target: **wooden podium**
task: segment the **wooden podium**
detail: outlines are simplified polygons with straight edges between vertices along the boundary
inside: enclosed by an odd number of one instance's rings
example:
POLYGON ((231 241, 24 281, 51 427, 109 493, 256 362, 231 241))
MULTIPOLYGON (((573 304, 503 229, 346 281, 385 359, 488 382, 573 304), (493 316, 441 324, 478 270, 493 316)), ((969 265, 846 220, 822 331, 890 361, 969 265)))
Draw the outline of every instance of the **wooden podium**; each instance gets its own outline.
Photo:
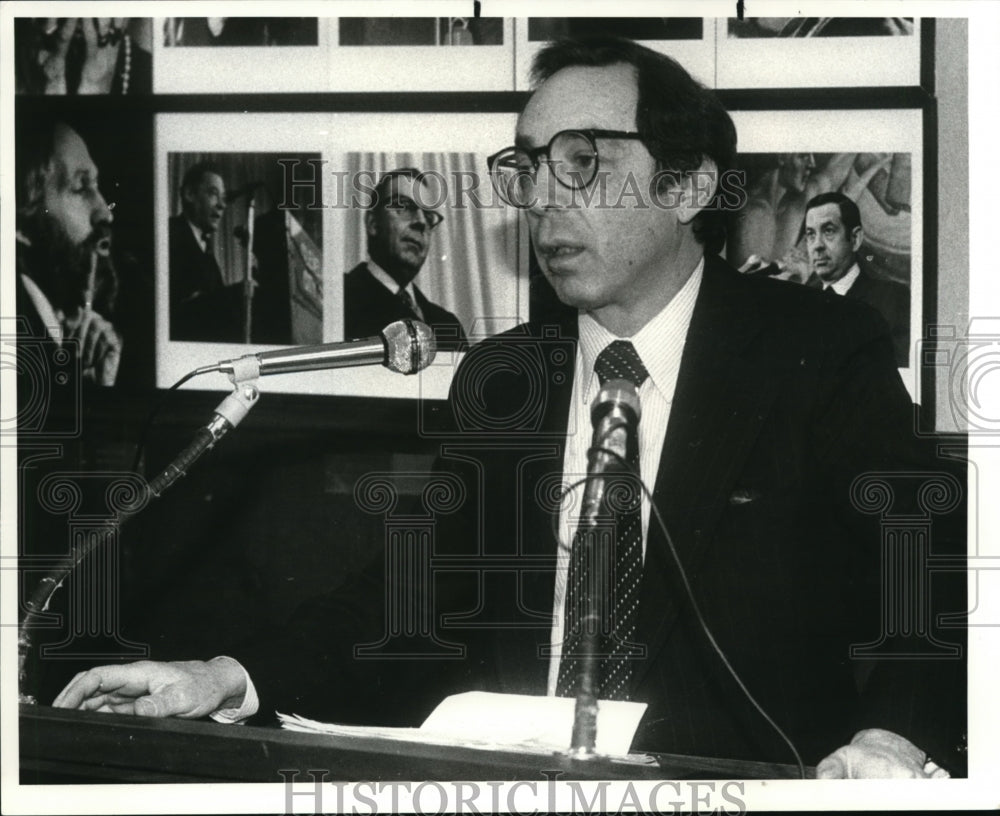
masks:
POLYGON ((210 721, 163 720, 21 705, 19 718, 20 776, 21 784, 104 783, 284 782, 279 770, 300 771, 300 779, 309 778, 308 771, 327 770, 327 781, 450 780, 544 780, 558 774, 558 779, 797 779, 797 768, 790 765, 658 754, 654 765, 639 765, 602 759, 579 761, 555 753, 549 756, 410 743, 376 738, 347 738, 299 733, 280 729, 218 724, 210 721))

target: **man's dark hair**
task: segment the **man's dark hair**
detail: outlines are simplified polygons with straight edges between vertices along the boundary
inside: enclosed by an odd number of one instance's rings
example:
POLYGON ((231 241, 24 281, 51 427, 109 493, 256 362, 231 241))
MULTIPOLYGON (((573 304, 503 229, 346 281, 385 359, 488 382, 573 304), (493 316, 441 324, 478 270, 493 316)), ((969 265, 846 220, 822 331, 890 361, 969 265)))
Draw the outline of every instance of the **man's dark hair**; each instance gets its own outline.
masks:
POLYGON ((372 197, 368 209, 373 210, 386 205, 389 201, 390 186, 393 179, 402 177, 412 179, 417 182, 421 182, 425 174, 419 169, 411 167, 405 167, 388 171, 381 176, 373 191, 372 197))
POLYGON ((855 228, 861 227, 860 211, 856 203, 841 192, 828 192, 817 195, 808 201, 805 212, 817 207, 836 202, 839 208, 843 224, 848 235, 852 234, 855 228))
MULTIPOLYGON (((720 177, 734 165, 737 139, 735 126, 730 116, 712 92, 696 80, 673 59, 629 40, 613 37, 597 37, 559 40, 544 47, 534 58, 531 73, 532 86, 537 86, 564 68, 575 66, 602 67, 625 63, 635 68, 638 91, 636 129, 661 171, 689 172, 698 168, 705 157, 715 161, 720 177)), ((710 253, 720 251, 725 241, 725 214, 718 205, 721 185, 717 183, 715 194, 707 207, 696 215, 693 223, 695 235, 710 253)))
POLYGON ((182 199, 185 192, 194 193, 205 175, 210 173, 217 175, 221 178, 222 174, 220 168, 214 163, 210 161, 202 161, 194 164, 186 171, 182 179, 181 185, 182 199))
POLYGON ((44 195, 45 185, 52 170, 55 153, 56 135, 60 127, 69 128, 66 124, 52 117, 41 116, 20 122, 15 139, 16 220, 18 229, 23 229, 26 223, 36 213, 44 195))

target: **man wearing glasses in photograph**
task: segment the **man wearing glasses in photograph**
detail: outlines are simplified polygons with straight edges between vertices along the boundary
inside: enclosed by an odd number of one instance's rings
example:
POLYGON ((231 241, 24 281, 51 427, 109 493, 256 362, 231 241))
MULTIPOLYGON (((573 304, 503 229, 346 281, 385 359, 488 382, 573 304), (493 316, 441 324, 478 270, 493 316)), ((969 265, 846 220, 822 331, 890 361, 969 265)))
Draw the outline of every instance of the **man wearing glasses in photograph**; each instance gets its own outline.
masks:
POLYGON ((389 323, 406 318, 422 320, 433 328, 439 349, 461 351, 467 348, 467 340, 463 327, 456 315, 429 300, 413 282, 427 258, 433 231, 444 218, 436 211, 418 205, 427 198, 417 189, 422 183, 422 173, 414 168, 401 168, 383 174, 374 190, 372 203, 364 218, 368 244, 368 258, 353 268, 344 278, 344 304, 345 337, 351 339, 378 335, 389 323))
POLYGON ((586 474, 593 402, 609 379, 629 381, 640 416, 636 449, 622 455, 651 491, 617 503, 609 599, 613 631, 603 630, 599 651, 598 697, 647 703, 632 750, 811 764, 819 777, 927 778, 963 772, 964 668, 959 660, 890 659, 862 665, 850 657, 852 644, 902 659, 905 653, 880 627, 881 526, 850 492, 858 477, 886 472, 923 473, 931 469, 912 437, 912 406, 896 370, 888 329, 864 306, 791 284, 741 275, 718 257, 723 241, 718 181, 736 157, 736 127, 716 99, 672 60, 627 40, 554 42, 535 58, 533 94, 517 121, 516 144, 489 158, 493 185, 508 204, 524 210, 541 271, 566 309, 560 323, 529 323, 474 346, 456 370, 447 410, 455 426, 438 467, 463 486, 463 500, 436 520, 434 557, 467 565, 482 556, 506 569, 450 572, 431 585, 436 636, 465 647, 462 660, 357 659, 353 647, 378 641, 385 629, 384 597, 399 597, 382 561, 337 593, 307 604, 270 638, 206 663, 152 663, 94 669, 75 678, 55 702, 59 706, 164 716, 240 718, 276 710, 354 723, 362 706, 374 707, 380 723, 413 724, 448 693, 477 689, 522 694, 576 696, 580 590, 590 585, 574 535, 580 495, 568 487, 586 474), (525 566, 512 573, 508 554, 525 566))

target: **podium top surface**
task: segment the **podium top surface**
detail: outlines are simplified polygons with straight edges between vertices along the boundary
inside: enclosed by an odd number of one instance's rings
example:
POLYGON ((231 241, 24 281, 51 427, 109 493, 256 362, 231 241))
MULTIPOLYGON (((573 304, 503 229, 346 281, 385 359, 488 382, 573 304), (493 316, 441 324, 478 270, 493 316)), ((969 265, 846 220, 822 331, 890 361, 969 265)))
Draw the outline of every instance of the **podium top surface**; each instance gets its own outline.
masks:
POLYGON ((798 779, 798 769, 791 765, 664 754, 653 755, 657 763, 647 766, 599 758, 578 760, 565 756, 475 749, 362 737, 338 737, 300 733, 281 729, 219 724, 209 721, 164 720, 21 705, 19 721, 21 784, 61 782, 129 783, 200 782, 283 782, 278 770, 327 771, 326 781, 453 780, 501 780, 505 781, 558 779, 798 779))

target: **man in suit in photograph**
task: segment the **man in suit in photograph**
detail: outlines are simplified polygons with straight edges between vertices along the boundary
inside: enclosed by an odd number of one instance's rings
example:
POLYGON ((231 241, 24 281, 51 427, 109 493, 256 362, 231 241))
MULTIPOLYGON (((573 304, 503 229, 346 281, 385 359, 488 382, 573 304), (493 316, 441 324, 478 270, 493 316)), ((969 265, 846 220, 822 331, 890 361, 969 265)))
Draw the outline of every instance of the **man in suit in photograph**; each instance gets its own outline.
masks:
POLYGON ((865 303, 879 312, 889 325, 894 345, 897 364, 901 367, 908 366, 910 334, 910 293, 907 287, 893 281, 876 277, 860 265, 858 256, 864 237, 859 208, 855 202, 840 192, 829 192, 814 197, 806 204, 805 235, 810 261, 814 271, 823 284, 823 288, 839 295, 865 303))
POLYGON ((368 258, 353 268, 344 278, 344 306, 345 338, 352 339, 377 335, 392 322, 408 318, 421 320, 432 327, 439 349, 461 351, 467 348, 466 334, 457 316, 429 300, 413 282, 426 261, 434 228, 443 220, 439 212, 419 206, 427 194, 422 191, 422 173, 414 168, 401 168, 382 175, 374 190, 372 203, 364 218, 367 237, 368 258))
MULTIPOLYGON (((959 769, 963 687, 944 693, 959 660, 883 660, 869 674, 850 659, 852 645, 880 642, 880 525, 851 492, 859 476, 928 471, 912 435, 912 405, 895 368, 889 336, 866 308, 794 284, 742 276, 718 257, 723 238, 718 179, 733 164, 737 132, 726 110, 674 60, 628 41, 607 39, 547 45, 534 61, 534 93, 519 117, 514 145, 489 158, 494 185, 506 203, 524 209, 540 268, 566 310, 556 323, 531 322, 474 346, 455 372, 442 426, 423 428, 443 435, 437 477, 452 487, 453 503, 435 519, 432 562, 452 565, 424 583, 399 580, 381 560, 342 589, 307 604, 270 636, 209 661, 102 667, 75 678, 55 705, 152 715, 237 719, 278 710, 344 722, 415 724, 447 693, 474 689, 534 695, 575 695, 580 586, 589 585, 574 542, 580 481, 587 470, 592 403, 609 379, 629 379, 641 410, 633 463, 651 493, 616 505, 611 634, 601 645, 599 695, 648 704, 632 749, 789 762, 789 739, 820 777, 928 777, 959 769), (431 637, 415 626, 390 627, 388 598, 414 599, 423 591, 431 608, 431 637), (379 658, 370 649, 390 632, 413 632, 379 658), (446 659, 403 660, 423 648, 437 649, 446 659)), ((888 636, 886 652, 902 656, 888 636)))
POLYGON ((215 243, 227 200, 226 187, 219 168, 209 162, 198 162, 185 171, 181 184, 182 213, 169 218, 170 324, 170 339, 177 341, 241 342, 243 284, 226 284, 215 253, 215 243))

